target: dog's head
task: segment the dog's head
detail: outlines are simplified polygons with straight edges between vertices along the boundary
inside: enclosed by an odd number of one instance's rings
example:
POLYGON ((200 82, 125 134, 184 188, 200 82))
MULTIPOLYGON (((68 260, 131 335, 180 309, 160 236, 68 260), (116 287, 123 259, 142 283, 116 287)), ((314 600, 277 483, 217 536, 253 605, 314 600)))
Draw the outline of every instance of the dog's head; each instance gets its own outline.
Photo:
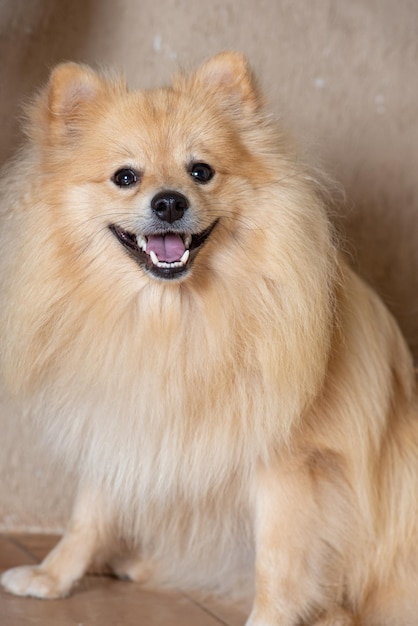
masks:
POLYGON ((198 258, 208 257, 209 242, 219 241, 210 252, 214 258, 219 252, 222 241, 230 231, 239 238, 237 228, 244 223, 243 210, 257 183, 272 175, 252 148, 256 143, 254 136, 262 127, 261 100, 254 79, 245 59, 237 53, 221 53, 207 62, 191 75, 179 75, 168 88, 142 92, 129 92, 123 80, 97 74, 88 67, 70 63, 61 64, 53 72, 48 85, 33 109, 31 134, 37 136, 35 144, 42 146, 50 194, 71 218, 71 226, 66 227, 66 236, 71 238, 70 230, 78 229, 78 241, 86 241, 87 235, 107 232, 120 253, 129 256, 147 275, 164 281, 185 279, 198 258))
POLYGON ((238 378, 236 362, 247 372, 266 369, 266 388, 275 388, 282 376, 283 394, 314 387, 321 353, 325 357, 330 325, 334 254, 328 223, 317 185, 284 136, 270 120, 246 60, 237 53, 223 53, 207 61, 193 73, 176 77, 170 87, 148 91, 129 92, 124 81, 76 64, 59 64, 28 112, 29 145, 10 166, 2 185, 10 218, 2 229, 0 250, 5 262, 1 340, 11 386, 16 389, 37 378, 37 371, 54 379, 61 372, 76 372, 81 386, 117 370, 115 385, 122 370, 137 378, 139 362, 161 377, 172 362, 186 380, 216 382, 238 378), (206 356, 200 369, 202 345, 206 356))

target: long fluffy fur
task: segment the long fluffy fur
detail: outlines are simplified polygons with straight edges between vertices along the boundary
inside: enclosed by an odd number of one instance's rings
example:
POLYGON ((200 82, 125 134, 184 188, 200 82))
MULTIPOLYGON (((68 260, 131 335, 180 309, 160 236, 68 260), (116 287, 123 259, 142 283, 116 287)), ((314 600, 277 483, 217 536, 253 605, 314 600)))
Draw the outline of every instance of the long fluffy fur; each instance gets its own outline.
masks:
POLYGON ((418 442, 414 373, 410 355, 393 319, 373 292, 353 274, 338 255, 321 188, 282 133, 278 132, 264 111, 261 96, 244 60, 231 53, 212 59, 191 76, 178 76, 172 87, 147 93, 129 93, 122 81, 99 76, 88 69, 68 64, 58 68, 31 108, 28 127, 29 145, 7 170, 2 183, 4 219, 1 233, 2 303, 0 314, 1 366, 6 384, 26 403, 47 433, 52 447, 80 477, 80 484, 100 499, 100 526, 107 559, 118 536, 153 565, 153 577, 160 582, 226 589, 234 585, 236 568, 252 568, 255 537, 257 571, 254 609, 248 623, 252 626, 305 623, 350 624, 412 626, 416 615, 418 442), (196 260, 192 273, 186 280, 165 282, 148 277, 126 254, 106 226, 116 220, 128 230, 143 222, 152 193, 173 186, 189 197, 201 229, 219 216, 220 222, 196 260), (140 191, 134 196, 112 187, 109 176, 128 161, 144 170, 140 191), (184 171, 184 163, 193 155, 212 163, 217 173, 211 188, 198 188, 184 171))

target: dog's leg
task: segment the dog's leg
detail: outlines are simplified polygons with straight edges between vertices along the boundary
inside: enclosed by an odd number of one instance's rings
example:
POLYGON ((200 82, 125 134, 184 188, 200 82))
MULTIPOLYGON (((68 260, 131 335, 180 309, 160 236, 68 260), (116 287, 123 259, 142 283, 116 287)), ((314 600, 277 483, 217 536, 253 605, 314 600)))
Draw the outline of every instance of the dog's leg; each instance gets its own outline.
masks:
POLYGON ((40 565, 33 565, 17 567, 6 571, 1 578, 1 583, 6 590, 17 595, 44 598, 56 598, 66 596, 74 585, 86 572, 93 559, 105 546, 108 533, 104 525, 105 516, 101 502, 100 497, 86 490, 78 496, 76 501, 72 518, 67 531, 56 547, 51 551, 40 565))
POLYGON ((394 576, 387 586, 376 590, 368 597, 363 609, 364 615, 364 623, 368 626, 415 626, 418 622, 418 579, 416 567, 416 551, 412 552, 413 562, 410 563, 408 569, 404 569, 399 562, 397 569, 393 568, 394 576))
MULTIPOLYGON (((284 460, 259 470, 256 481, 255 498, 256 569, 255 576, 255 598, 252 612, 245 626, 293 626, 309 620, 318 612, 327 613, 327 609, 339 602, 340 587, 338 577, 332 578, 332 559, 327 542, 333 543, 333 527, 338 527, 338 520, 332 512, 332 505, 324 508, 325 501, 332 502, 332 481, 325 480, 325 487, 318 491, 316 472, 311 470, 301 461, 298 466, 294 461, 284 460), (328 490, 327 498, 322 497, 324 490, 328 490)), ((337 610, 336 618, 333 622, 332 611, 326 624, 345 625, 351 624, 350 617, 337 610)), ((339 498, 335 497, 335 509, 339 508, 339 498)))

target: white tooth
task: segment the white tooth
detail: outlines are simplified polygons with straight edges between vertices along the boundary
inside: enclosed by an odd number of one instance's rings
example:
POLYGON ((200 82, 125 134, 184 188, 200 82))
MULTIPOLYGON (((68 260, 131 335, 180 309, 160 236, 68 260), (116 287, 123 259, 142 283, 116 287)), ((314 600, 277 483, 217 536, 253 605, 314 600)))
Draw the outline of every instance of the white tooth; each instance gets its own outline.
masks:
POLYGON ((191 244, 192 240, 192 236, 189 234, 184 237, 184 243, 186 248, 189 248, 191 244))
POLYGON ((149 253, 149 255, 153 264, 158 266, 159 262, 158 258, 154 251, 151 250, 149 253))
POLYGON ((180 260, 181 264, 185 265, 187 262, 189 258, 190 253, 189 249, 186 249, 182 256, 180 260))
POLYGON ((137 244, 138 242, 138 246, 142 251, 146 252, 146 248, 147 242, 144 236, 142 236, 138 239, 137 244))

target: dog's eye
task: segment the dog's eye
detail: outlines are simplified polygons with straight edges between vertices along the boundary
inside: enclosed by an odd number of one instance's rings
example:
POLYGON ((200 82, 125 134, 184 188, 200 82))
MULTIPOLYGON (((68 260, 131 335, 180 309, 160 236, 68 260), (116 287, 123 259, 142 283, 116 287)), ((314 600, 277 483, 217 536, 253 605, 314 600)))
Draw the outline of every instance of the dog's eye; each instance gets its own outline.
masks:
POLYGON ((122 187, 127 187, 137 183, 139 179, 138 173, 134 170, 130 168, 121 168, 113 174, 112 180, 117 186, 122 187))
POLYGON ((190 166, 189 171, 190 174, 195 181, 199 183, 206 183, 210 181, 213 177, 215 172, 208 164, 204 163, 195 163, 190 166))

